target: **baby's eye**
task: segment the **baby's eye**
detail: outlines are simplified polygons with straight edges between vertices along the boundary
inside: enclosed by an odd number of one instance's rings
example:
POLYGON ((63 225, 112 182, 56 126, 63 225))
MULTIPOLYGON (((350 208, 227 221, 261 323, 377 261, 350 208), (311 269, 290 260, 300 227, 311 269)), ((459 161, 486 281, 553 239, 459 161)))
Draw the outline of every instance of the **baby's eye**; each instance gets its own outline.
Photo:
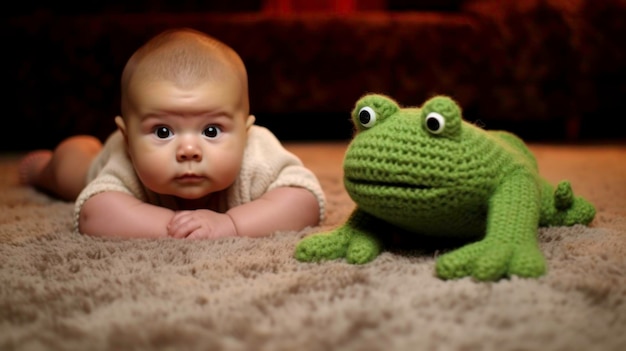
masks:
POLYGON ((221 134, 221 130, 219 127, 215 126, 208 126, 205 130, 204 128, 203 135, 205 136, 212 139, 216 138, 221 134))
POLYGON ((169 128, 162 126, 155 128, 154 132, 154 135, 160 139, 165 139, 170 138, 173 134, 173 133, 169 128))

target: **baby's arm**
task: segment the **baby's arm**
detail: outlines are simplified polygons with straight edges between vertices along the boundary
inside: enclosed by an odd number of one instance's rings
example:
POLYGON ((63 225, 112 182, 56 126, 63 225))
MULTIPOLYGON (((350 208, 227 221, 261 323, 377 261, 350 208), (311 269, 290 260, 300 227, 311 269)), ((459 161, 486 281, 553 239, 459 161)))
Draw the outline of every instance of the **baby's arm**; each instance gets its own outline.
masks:
POLYGON ((319 223, 320 211, 318 200, 309 190, 297 187, 280 187, 266 193, 258 199, 233 208, 223 214, 205 210, 185 211, 177 212, 168 227, 171 236, 175 237, 200 238, 213 238, 236 235, 241 236, 255 237, 266 236, 280 230, 299 230, 309 226, 314 226, 319 223))
POLYGON ((79 231, 88 235, 110 237, 143 238, 170 237, 211 238, 236 235, 254 237, 265 236, 279 230, 297 230, 318 224, 320 211, 317 199, 311 192, 303 188, 291 187, 281 187, 268 192, 258 199, 231 209, 225 214, 207 210, 184 211, 178 212, 146 203, 126 193, 114 191, 102 192, 86 200, 81 210, 79 220, 79 231))
POLYGON ((319 224, 320 210, 317 198, 308 189, 296 187, 279 187, 268 192, 256 200, 231 209, 226 213, 232 218, 239 236, 257 237, 267 235, 279 230, 300 230, 308 226, 314 226, 319 224))
POLYGON ((108 237, 145 238, 167 237, 167 226, 174 214, 172 210, 143 202, 129 194, 117 191, 107 191, 95 195, 86 200, 80 212, 79 223, 79 231, 88 235, 108 237))

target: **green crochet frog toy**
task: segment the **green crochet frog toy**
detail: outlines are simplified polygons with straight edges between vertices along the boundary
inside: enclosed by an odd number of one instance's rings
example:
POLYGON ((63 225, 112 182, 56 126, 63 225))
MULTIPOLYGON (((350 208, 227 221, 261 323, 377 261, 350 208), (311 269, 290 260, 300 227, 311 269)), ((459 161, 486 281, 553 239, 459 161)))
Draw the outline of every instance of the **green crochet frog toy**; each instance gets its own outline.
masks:
POLYGON ((538 226, 571 226, 577 224, 589 224, 595 216, 595 207, 583 198, 575 196, 568 181, 561 181, 555 188, 540 176, 535 158, 520 138, 505 131, 487 131, 463 120, 460 107, 452 98, 442 95, 431 98, 420 107, 401 108, 392 98, 378 94, 367 94, 357 101, 351 116, 356 132, 344 156, 344 187, 357 206, 346 223, 329 232, 317 233, 304 238, 296 245, 295 259, 308 262, 345 258, 349 263, 364 264, 376 258, 382 250, 383 239, 399 235, 460 241, 460 245, 436 258, 436 274, 443 279, 454 279, 469 276, 481 281, 494 281, 509 276, 538 277, 546 272, 546 262, 537 242, 538 226))

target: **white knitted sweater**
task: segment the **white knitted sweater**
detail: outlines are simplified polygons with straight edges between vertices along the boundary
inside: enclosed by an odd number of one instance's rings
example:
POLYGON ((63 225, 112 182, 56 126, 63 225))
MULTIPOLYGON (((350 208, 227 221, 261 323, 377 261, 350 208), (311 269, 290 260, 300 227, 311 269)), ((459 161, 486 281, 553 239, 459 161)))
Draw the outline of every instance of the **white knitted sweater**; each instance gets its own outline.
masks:
MULTIPOLYGON (((250 128, 242 166, 238 178, 229 188, 215 194, 211 202, 215 204, 215 208, 210 208, 219 212, 224 212, 233 207, 255 200, 271 189, 282 187, 300 187, 308 189, 317 197, 320 208, 320 222, 324 219, 326 202, 324 193, 316 176, 309 169, 305 168, 300 159, 283 147, 278 139, 266 128, 254 125, 250 128)), ((121 132, 116 131, 107 140, 102 151, 94 161, 88 173, 87 185, 76 200, 74 214, 74 229, 78 232, 78 221, 81 209, 86 200, 99 193, 107 191, 118 191, 130 194, 142 201, 176 210, 174 199, 168 195, 161 195, 153 192, 143 186, 136 174, 130 159, 127 154, 121 132)))

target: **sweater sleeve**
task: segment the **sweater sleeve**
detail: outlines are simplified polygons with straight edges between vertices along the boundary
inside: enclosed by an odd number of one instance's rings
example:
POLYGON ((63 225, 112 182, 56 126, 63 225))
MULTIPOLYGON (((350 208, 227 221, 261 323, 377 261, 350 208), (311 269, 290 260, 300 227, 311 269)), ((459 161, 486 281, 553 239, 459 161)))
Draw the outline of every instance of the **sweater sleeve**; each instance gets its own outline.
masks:
POLYGON ((262 196, 266 192, 279 187, 299 187, 307 189, 317 198, 320 210, 320 223, 325 219, 326 203, 325 195, 319 181, 314 173, 303 165, 302 161, 295 155, 284 148, 278 139, 266 128, 256 125, 251 127, 242 167, 239 177, 231 188, 228 207, 231 208, 240 204, 252 201, 262 196))
POLYGON ((94 161, 88 172, 87 185, 79 195, 75 203, 74 212, 74 228, 77 233, 80 214, 82 207, 87 200, 93 196, 100 193, 110 191, 117 191, 129 194, 143 201, 147 201, 146 194, 143 187, 135 173, 131 162, 125 150, 121 133, 117 131, 110 136, 105 143, 102 151, 94 161))

